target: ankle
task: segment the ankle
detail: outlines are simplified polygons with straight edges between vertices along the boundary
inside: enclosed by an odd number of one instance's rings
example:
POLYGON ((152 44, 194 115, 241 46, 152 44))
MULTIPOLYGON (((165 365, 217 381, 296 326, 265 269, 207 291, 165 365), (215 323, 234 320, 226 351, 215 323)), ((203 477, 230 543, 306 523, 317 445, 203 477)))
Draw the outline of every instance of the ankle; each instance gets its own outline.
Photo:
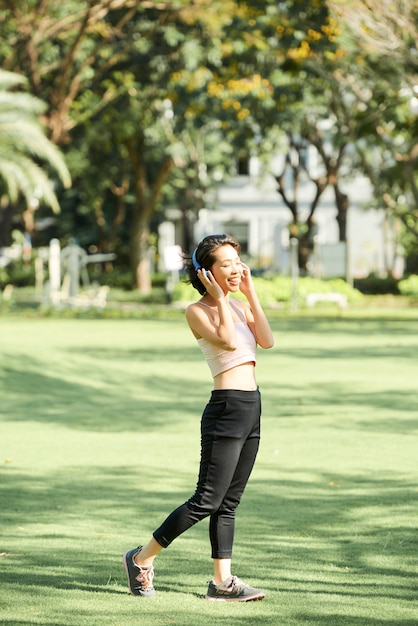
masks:
POLYGON ((151 567, 153 563, 153 559, 141 559, 140 554, 141 553, 137 553, 133 558, 134 563, 139 567, 144 568, 149 568, 151 567))

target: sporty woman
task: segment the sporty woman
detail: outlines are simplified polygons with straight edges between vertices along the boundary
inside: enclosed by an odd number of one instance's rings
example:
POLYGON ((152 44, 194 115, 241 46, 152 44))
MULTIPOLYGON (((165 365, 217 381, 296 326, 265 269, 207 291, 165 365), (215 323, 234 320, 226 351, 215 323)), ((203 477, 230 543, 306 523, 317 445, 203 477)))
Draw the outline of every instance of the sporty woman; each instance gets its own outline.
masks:
POLYGON ((199 521, 210 516, 209 531, 214 570, 213 579, 209 584, 205 599, 225 601, 246 601, 263 599, 265 593, 246 584, 230 572, 234 534, 235 513, 254 465, 259 445, 261 405, 259 390, 255 379, 256 347, 269 348, 273 346, 273 335, 256 293, 249 268, 240 258, 240 246, 236 240, 226 235, 213 235, 204 238, 193 252, 191 260, 186 266, 190 281, 202 297, 186 309, 186 318, 208 364, 213 378, 213 390, 201 418, 201 451, 200 466, 196 491, 187 501, 172 512, 155 532, 149 542, 125 553, 124 560, 131 594, 146 597, 155 596, 153 562, 158 553, 181 534, 199 521), (241 291, 247 302, 229 296, 241 291))

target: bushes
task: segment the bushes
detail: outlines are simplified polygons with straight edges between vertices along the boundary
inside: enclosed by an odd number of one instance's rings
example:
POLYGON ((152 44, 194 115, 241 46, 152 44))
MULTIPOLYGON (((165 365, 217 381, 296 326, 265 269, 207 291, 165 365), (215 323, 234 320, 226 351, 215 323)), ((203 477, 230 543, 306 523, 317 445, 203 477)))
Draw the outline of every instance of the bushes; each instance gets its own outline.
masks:
POLYGON ((33 264, 25 264, 21 261, 11 263, 5 267, 0 267, 0 289, 4 289, 7 284, 11 284, 15 287, 26 287, 35 285, 35 272, 33 264))
POLYGON ((368 277, 354 282, 355 287, 362 293, 370 295, 380 295, 387 294, 407 296, 415 298, 418 298, 418 275, 412 273, 409 277, 399 280, 392 276, 380 277, 372 274, 368 277))
POLYGON ((299 278, 298 284, 299 284, 298 292, 300 297, 305 298, 308 293, 327 293, 336 292, 345 295, 349 303, 354 304, 362 301, 362 295, 359 290, 351 286, 344 280, 340 278, 336 278, 327 280, 322 280, 309 277, 299 278))
POLYGON ((407 278, 402 280, 398 283, 398 288, 400 293, 405 296, 409 296, 415 298, 413 299, 418 299, 418 275, 414 274, 407 278))
MULTIPOLYGON (((349 303, 359 303, 362 299, 362 294, 347 283, 341 279, 321 280, 308 277, 299 277, 297 284, 297 290, 298 304, 303 307, 307 293, 324 293, 337 292, 346 296, 349 303)), ((282 304, 286 304, 292 302, 292 278, 278 275, 271 278, 254 277, 253 279, 260 301, 264 307, 273 307, 282 304)), ((180 282, 175 285, 173 295, 173 301, 182 302, 191 302, 196 300, 198 296, 198 292, 190 285, 180 282)))
POLYGON ((362 279, 358 279, 354 281, 354 285, 361 293, 369 295, 381 295, 386 294, 399 295, 398 280, 392 276, 389 275, 385 277, 378 276, 375 274, 371 274, 367 277, 362 279))
MULTIPOLYGON (((404 296, 408 298, 418 299, 418 275, 414 274, 398 282, 393 277, 384 279, 372 276, 355 283, 359 288, 354 288, 342 279, 321 280, 310 277, 299 277, 297 283, 297 308, 303 308, 306 304, 307 294, 336 292, 345 296, 349 304, 360 304, 363 300, 363 294, 377 295, 390 293, 404 296)), ((144 305, 149 304, 165 304, 170 301, 184 303, 196 301, 199 296, 198 292, 182 278, 174 287, 169 299, 166 289, 166 282, 167 276, 163 274, 152 274, 152 292, 146 295, 141 294, 133 288, 132 272, 116 268, 109 272, 92 272, 89 278, 111 287, 111 292, 107 300, 118 304, 127 303, 144 305)), ((291 277, 278 275, 253 277, 260 300, 263 306, 269 308, 285 307, 294 303, 293 282, 291 277)), ((25 265, 21 263, 15 263, 0 269, 0 292, 8 283, 17 287, 35 286, 35 280, 33 265, 25 265)), ((245 297, 239 292, 236 297, 245 297)))

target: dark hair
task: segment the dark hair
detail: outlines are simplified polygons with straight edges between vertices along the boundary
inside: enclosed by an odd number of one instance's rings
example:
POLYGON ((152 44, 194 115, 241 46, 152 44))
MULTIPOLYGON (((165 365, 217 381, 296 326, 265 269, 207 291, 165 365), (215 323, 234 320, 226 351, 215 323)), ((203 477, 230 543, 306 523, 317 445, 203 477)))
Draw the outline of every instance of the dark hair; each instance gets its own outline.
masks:
POLYGON ((240 255, 240 244, 231 236, 224 234, 210 235, 204 238, 198 245, 194 251, 185 262, 185 269, 189 278, 187 282, 191 284, 202 295, 206 294, 206 289, 196 274, 199 267, 210 270, 216 259, 214 253, 217 249, 225 245, 231 245, 240 255))

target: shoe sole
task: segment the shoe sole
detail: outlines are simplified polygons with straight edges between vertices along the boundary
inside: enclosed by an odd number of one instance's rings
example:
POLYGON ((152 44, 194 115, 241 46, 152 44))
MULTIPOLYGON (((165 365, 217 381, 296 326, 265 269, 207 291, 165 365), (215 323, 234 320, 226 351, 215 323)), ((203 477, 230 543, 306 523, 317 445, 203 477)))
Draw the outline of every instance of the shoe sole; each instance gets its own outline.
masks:
POLYGON ((130 576, 127 563, 127 555, 128 555, 130 551, 128 551, 124 554, 123 559, 123 561, 124 565, 128 580, 128 587, 130 594, 134 596, 138 595, 140 594, 133 593, 130 582, 130 576))
POLYGON ((263 600, 261 599, 265 598, 265 594, 258 594, 257 596, 245 597, 214 597, 206 595, 205 599, 209 601, 234 602, 245 602, 263 600))

